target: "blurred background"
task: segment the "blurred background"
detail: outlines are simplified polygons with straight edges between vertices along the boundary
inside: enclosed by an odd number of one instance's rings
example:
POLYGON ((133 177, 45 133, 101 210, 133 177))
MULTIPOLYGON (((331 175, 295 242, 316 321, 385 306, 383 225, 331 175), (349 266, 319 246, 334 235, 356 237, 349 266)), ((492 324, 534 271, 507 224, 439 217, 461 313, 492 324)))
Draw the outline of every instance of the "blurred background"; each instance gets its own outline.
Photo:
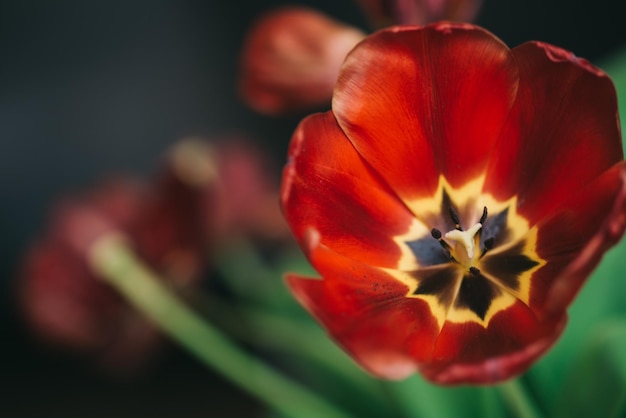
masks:
MULTIPOLYGON (((240 100, 235 89, 242 43, 249 27, 259 14, 284 4, 307 5, 366 31, 371 30, 359 7, 350 0, 325 0, 294 3, 275 1, 126 0, 90 1, 1 0, 0 5, 0 331, 0 376, 4 389, 0 398, 0 415, 7 417, 203 417, 264 416, 263 406, 200 365, 185 352, 173 346, 143 373, 122 379, 98 373, 68 353, 41 345, 27 330, 16 306, 14 285, 25 249, 45 227, 50 208, 60 195, 87 188, 108 173, 125 172, 141 176, 152 174, 166 149, 177 140, 194 134, 209 138, 240 134, 252 139, 276 160, 275 175, 279 174, 290 135, 303 114, 273 118, 255 113, 240 100)), ((612 54, 626 47, 626 29, 621 18, 621 0, 600 0, 593 2, 563 0, 543 1, 485 0, 476 22, 501 37, 510 47, 534 38, 559 45, 601 66, 612 54)))

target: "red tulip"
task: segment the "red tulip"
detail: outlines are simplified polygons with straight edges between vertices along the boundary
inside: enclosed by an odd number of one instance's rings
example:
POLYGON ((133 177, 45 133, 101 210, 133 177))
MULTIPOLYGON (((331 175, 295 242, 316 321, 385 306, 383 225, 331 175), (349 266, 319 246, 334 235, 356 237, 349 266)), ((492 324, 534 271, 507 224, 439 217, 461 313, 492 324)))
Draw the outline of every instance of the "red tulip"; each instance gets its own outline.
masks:
POLYGON ((605 251, 621 239, 626 223, 626 164, 623 159, 614 86, 605 73, 571 53, 546 43, 532 42, 510 49, 486 30, 469 24, 438 23, 424 27, 395 27, 375 33, 357 46, 347 57, 335 88, 331 111, 310 116, 301 122, 293 137, 283 178, 282 206, 290 227, 321 279, 289 275, 286 281, 297 299, 363 367, 379 377, 398 379, 417 371, 436 383, 495 383, 523 372, 557 340, 567 320, 567 308, 605 251))

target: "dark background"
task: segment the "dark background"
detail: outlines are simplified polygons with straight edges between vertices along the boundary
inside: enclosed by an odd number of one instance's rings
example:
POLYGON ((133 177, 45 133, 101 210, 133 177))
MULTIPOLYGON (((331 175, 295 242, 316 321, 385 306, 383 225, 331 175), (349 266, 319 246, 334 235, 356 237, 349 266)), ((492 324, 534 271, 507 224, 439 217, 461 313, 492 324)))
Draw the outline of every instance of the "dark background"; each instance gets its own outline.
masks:
MULTIPOLYGON (((214 137, 237 132, 253 137, 282 161, 288 139, 300 116, 270 119, 248 110, 235 94, 238 54, 247 28, 257 14, 286 2, 250 1, 151 0, 55 0, 4 0, 0 2, 0 331, 0 378, 4 389, 0 398, 0 415, 7 417, 151 417, 250 416, 261 410, 256 403, 195 362, 183 352, 174 349, 143 376, 121 381, 95 373, 70 356, 41 347, 25 331, 15 310, 12 294, 20 258, 28 244, 44 226, 49 207, 60 194, 87 187, 109 172, 150 173, 167 146, 177 139, 194 133, 214 137)), ((486 0, 477 21, 512 46, 534 39, 555 43, 598 64, 626 44, 626 28, 621 20, 619 0, 594 1, 486 0)), ((351 24, 367 29, 365 18, 350 0, 301 1, 351 24)))

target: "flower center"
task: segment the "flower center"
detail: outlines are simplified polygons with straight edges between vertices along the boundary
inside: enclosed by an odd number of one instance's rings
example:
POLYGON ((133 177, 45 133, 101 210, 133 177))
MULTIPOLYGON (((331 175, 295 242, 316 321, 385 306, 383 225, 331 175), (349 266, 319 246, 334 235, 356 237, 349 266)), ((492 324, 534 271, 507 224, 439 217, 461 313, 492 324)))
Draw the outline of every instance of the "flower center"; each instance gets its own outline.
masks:
POLYGON ((465 231, 455 229, 445 233, 444 238, 451 246, 451 256, 459 263, 469 268, 473 263, 475 252, 475 237, 482 227, 482 223, 477 223, 470 228, 469 230, 465 231))
POLYGON ((407 272, 407 277, 400 280, 408 286, 407 297, 420 299, 428 304, 442 328, 446 322, 458 324, 472 322, 487 327, 494 315, 519 301, 529 305, 532 274, 545 264, 535 250, 537 239, 537 228, 530 228, 527 221, 516 213, 517 196, 505 201, 497 201, 489 195, 477 195, 476 190, 480 191, 480 187, 476 186, 453 189, 442 178, 439 190, 432 200, 422 202, 419 219, 421 223, 418 233, 404 241, 417 261, 417 268, 407 272), (480 201, 494 212, 488 214, 487 207, 475 206, 480 201), (435 227, 425 234, 422 225, 435 227), (457 199, 451 199, 450 190, 457 199))
POLYGON ((483 248, 478 254, 476 250, 480 245, 480 241, 483 225, 487 217, 488 210, 484 207, 482 216, 479 221, 467 230, 463 230, 461 226, 459 216, 451 206, 449 210, 452 219, 455 225, 455 228, 443 234, 436 227, 431 230, 432 237, 438 240, 447 258, 461 266, 473 274, 478 274, 479 270, 474 265, 493 245, 493 238, 486 239, 483 244, 483 248))

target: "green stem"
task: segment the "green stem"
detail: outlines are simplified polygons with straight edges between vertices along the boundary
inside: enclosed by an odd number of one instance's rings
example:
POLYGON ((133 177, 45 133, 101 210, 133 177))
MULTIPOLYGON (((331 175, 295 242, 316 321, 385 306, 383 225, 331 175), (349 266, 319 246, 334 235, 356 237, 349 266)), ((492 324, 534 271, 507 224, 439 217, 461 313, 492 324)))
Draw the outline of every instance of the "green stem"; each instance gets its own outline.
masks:
POLYGON ((202 306, 209 306, 217 312, 224 312, 228 309, 236 315, 219 315, 218 322, 235 337, 246 342, 274 350, 282 350, 288 353, 295 353, 313 360, 329 369, 334 371, 365 392, 369 398, 375 399, 381 403, 385 401, 381 388, 380 382, 372 378, 355 365, 350 359, 338 346, 333 343, 321 329, 314 324, 284 316, 269 313, 265 310, 248 306, 228 305, 223 301, 215 297, 204 295, 206 301, 202 306), (245 318, 246 323, 257 332, 250 332, 248 328, 242 328, 239 320, 233 320, 239 316, 245 318))
POLYGON ((90 252, 90 262, 101 277, 127 298, 129 302, 149 318, 164 332, 193 354, 206 365, 217 371, 244 390, 288 416, 301 418, 315 418, 319 417, 348 418, 347 414, 242 350, 218 330, 203 320, 165 287, 156 275, 139 261, 123 239, 117 236, 105 236, 94 243, 90 252))
POLYGON ((496 386, 502 395, 506 404, 508 404, 510 410, 519 418, 540 418, 542 415, 533 401, 524 389, 519 379, 514 379, 496 386))

